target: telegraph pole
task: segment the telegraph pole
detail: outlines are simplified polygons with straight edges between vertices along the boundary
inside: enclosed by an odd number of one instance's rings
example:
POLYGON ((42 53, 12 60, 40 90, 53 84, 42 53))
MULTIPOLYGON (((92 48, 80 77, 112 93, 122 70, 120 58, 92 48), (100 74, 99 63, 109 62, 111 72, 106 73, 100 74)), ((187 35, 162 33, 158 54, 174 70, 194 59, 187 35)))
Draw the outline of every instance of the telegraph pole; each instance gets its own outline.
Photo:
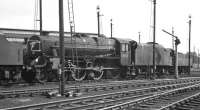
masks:
POLYGON ((64 95, 64 91, 65 87, 64 89, 65 84, 64 69, 64 64, 65 60, 64 55, 65 57, 64 44, 64 22, 63 18, 64 20, 63 13, 63 0, 59 0, 59 34, 60 50, 60 70, 59 68, 60 72, 60 78, 61 76, 60 81, 60 91, 59 91, 61 95, 64 95))
POLYGON ((42 0, 40 0, 40 35, 42 35, 42 29, 43 31, 42 27, 42 23, 43 25, 42 20, 42 0))
POLYGON ((98 37, 100 37, 100 8, 101 7, 97 6, 97 17, 98 29, 98 37))
POLYGON ((155 74, 155 67, 156 69, 155 64, 155 44, 156 30, 156 0, 153 1, 154 7, 154 11, 152 12, 154 13, 153 16, 154 14, 153 18, 154 16, 153 23, 153 74, 155 74))
POLYGON ((138 32, 139 36, 138 35, 139 39, 139 44, 140 42, 140 36, 141 38, 140 32, 138 32))
POLYGON ((193 58, 192 62, 193 60, 192 65, 196 64, 195 63, 195 46, 192 48, 194 49, 193 53, 193 57, 192 60, 193 58))
POLYGON ((111 39, 112 37, 112 32, 113 34, 112 30, 113 26, 112 19, 110 19, 110 23, 111 31, 111 39))
POLYGON ((189 15, 189 52, 188 65, 189 69, 188 67, 189 71, 188 70, 189 73, 188 74, 190 75, 190 69, 191 65, 190 62, 191 52, 190 48, 191 42, 191 15, 189 15))
POLYGON ((197 67, 199 70, 199 50, 198 48, 198 53, 197 57, 198 61, 198 67, 197 67))

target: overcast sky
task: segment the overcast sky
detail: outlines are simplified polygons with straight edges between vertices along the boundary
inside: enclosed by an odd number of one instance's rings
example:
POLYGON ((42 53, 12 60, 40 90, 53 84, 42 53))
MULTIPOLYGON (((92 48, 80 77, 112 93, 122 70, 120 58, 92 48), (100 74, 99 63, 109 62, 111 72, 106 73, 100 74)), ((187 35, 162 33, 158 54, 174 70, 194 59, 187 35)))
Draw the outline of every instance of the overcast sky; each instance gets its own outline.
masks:
MULTIPOLYGON (((108 37, 110 37, 110 19, 113 18, 113 36, 120 38, 125 38, 132 39, 138 41, 138 32, 141 32, 141 41, 143 43, 152 41, 153 36, 152 32, 153 16, 153 7, 152 0, 74 0, 74 9, 75 17, 76 31, 81 32, 97 33, 97 21, 96 8, 98 4, 102 15, 101 20, 101 33, 105 34, 108 37)), ((171 48, 172 46, 172 42, 171 38, 172 37, 161 31, 164 29, 171 32, 173 26, 174 28, 175 34, 180 38, 181 42, 179 46, 178 50, 182 52, 188 52, 188 33, 189 28, 188 23, 188 16, 191 15, 192 17, 191 45, 191 50, 193 51, 195 45, 196 52, 200 47, 199 43, 200 41, 200 12, 199 14, 200 6, 200 0, 157 0, 157 6, 156 29, 156 41, 162 45, 171 48)), ((34 29, 34 14, 35 0, 0 0, 0 27, 5 28, 33 29, 34 29)), ((58 0, 43 0, 43 25, 45 30, 58 30, 58 0)), ((64 7, 65 31, 69 31, 69 26, 67 4, 67 0, 64 0, 64 7)))

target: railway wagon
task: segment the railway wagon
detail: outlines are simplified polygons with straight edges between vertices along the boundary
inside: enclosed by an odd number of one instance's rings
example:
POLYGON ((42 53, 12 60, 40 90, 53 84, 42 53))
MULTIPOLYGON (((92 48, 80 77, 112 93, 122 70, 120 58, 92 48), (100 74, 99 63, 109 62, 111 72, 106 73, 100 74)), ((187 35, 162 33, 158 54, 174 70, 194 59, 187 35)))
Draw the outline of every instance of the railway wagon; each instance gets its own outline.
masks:
MULTIPOLYGON (((188 56, 185 54, 178 52, 178 70, 180 74, 183 74, 188 73, 189 69, 188 62, 188 56)), ((190 62, 192 68, 192 64, 193 60, 191 57, 190 62)))
MULTIPOLYGON (((87 78, 91 78, 95 80, 101 79, 103 76, 111 78, 116 77, 125 76, 121 74, 122 69, 131 72, 133 68, 131 57, 132 52, 131 51, 134 46, 135 41, 131 40, 114 39, 102 37, 90 37, 85 34, 76 34, 72 37, 65 36, 64 41, 65 58, 66 62, 65 66, 66 78, 75 80, 79 81, 87 78)), ((51 76, 50 71, 54 69, 58 69, 59 65, 59 38, 56 36, 38 36, 36 35, 29 38, 27 42, 27 47, 28 51, 25 57, 25 65, 29 65, 30 71, 27 71, 27 79, 31 81, 29 73, 33 73, 31 74, 37 73, 34 75, 32 75, 32 80, 34 76, 41 81, 44 81, 44 79, 47 79, 46 76, 51 76)))
POLYGON ((12 42, 7 39, 6 40, 6 35, 2 34, 0 34, 0 81, 11 80, 16 81, 21 79, 21 74, 23 66, 23 52, 24 44, 15 42, 12 42))
MULTIPOLYGON (((138 44, 138 45, 135 51, 135 67, 137 70, 138 74, 145 74, 151 72, 152 74, 153 64, 153 43, 151 42, 143 44, 138 44)), ((171 51, 170 49, 165 48, 162 46, 156 43, 155 46, 155 65, 156 75, 159 76, 164 74, 168 74, 169 71, 172 66, 172 56, 170 55, 171 51)))

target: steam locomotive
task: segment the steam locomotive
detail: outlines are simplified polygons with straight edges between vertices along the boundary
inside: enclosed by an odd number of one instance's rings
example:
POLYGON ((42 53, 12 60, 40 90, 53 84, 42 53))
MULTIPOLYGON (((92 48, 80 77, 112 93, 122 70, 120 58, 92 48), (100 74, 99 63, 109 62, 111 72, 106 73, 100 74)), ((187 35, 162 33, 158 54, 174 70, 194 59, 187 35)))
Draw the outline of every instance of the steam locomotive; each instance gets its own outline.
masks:
MULTIPOLYGON (((108 38, 104 36, 99 37, 95 34, 76 33, 71 38, 69 34, 64 37, 65 63, 65 67, 64 71, 66 80, 73 80, 80 81, 85 79, 89 79, 98 80, 104 78, 110 79, 129 78, 137 78, 137 76, 141 76, 152 72, 153 65, 152 63, 153 59, 153 55, 152 48, 153 43, 149 42, 150 43, 139 44, 134 40, 114 38, 108 38)), ((2 33, 0 36, 0 79, 2 81, 6 80, 10 80, 17 81, 22 79, 28 82, 31 82, 35 80, 42 82, 49 80, 53 80, 57 79, 58 75, 59 63, 60 58, 59 57, 60 53, 59 48, 59 37, 54 35, 47 34, 41 35, 28 34, 24 35, 20 34, 10 34, 2 33), (11 38, 16 38, 21 40, 17 40, 19 41, 8 39, 11 38)), ((168 49, 156 43, 155 46, 155 59, 156 71, 154 75, 155 77, 164 75, 168 75, 173 72, 174 56, 172 49, 168 49)), ((182 59, 179 60, 180 64, 179 69, 180 72, 188 72, 187 58, 181 53, 177 55, 182 59)))

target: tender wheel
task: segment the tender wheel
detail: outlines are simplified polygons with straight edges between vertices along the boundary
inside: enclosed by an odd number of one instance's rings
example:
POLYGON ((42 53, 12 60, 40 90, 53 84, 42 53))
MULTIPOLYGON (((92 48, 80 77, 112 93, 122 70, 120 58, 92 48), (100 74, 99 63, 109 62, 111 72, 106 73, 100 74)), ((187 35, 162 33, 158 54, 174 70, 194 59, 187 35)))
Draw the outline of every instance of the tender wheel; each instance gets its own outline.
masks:
POLYGON ((120 71, 118 70, 106 70, 106 78, 109 79, 119 79, 120 77, 120 71))
POLYGON ((21 71, 16 71, 13 77, 13 81, 15 82, 19 82, 21 79, 21 71))
POLYGON ((71 75, 72 77, 75 81, 83 81, 81 80, 85 79, 86 75, 86 71, 84 70, 76 70, 73 72, 72 73, 71 75))

